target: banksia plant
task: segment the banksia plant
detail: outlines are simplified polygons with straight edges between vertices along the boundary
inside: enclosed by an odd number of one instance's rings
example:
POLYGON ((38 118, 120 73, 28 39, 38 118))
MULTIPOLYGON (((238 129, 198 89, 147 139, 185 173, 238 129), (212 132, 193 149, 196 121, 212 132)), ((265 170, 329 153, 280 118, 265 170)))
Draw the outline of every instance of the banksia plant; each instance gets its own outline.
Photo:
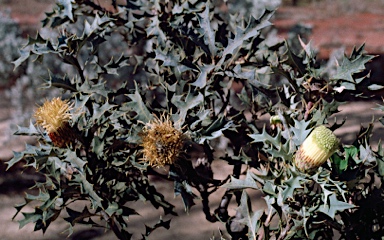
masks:
POLYGON ((71 111, 72 107, 68 102, 69 101, 64 101, 59 98, 55 98, 50 101, 47 100, 43 105, 36 110, 34 116, 36 120, 36 124, 39 125, 45 129, 53 143, 57 147, 64 147, 70 143, 76 138, 76 134, 70 126, 69 121, 71 118, 70 109, 71 111))
POLYGON ((186 138, 182 131, 175 128, 173 123, 168 117, 162 116, 160 118, 156 118, 148 123, 144 128, 140 135, 141 137, 143 150, 142 150, 144 157, 144 162, 148 162, 150 166, 157 167, 165 167, 163 166, 174 164, 175 162, 183 151, 184 143, 186 138))
POLYGON ((320 166, 327 161, 327 160, 337 149, 339 145, 339 141, 331 130, 326 127, 322 125, 315 128, 305 140, 299 148, 294 159, 296 167, 303 172, 312 172, 316 170, 320 166))
MULTIPOLYGON (((293 39, 277 40, 272 25, 274 11, 269 8, 252 16, 241 13, 238 4, 248 8, 251 2, 261 8, 266 1, 193 1, 189 0, 169 1, 93 1, 73 0, 59 2, 42 23, 57 34, 30 36, 18 59, 14 61, 15 67, 43 62, 49 64, 44 84, 48 88, 60 88, 70 102, 61 100, 62 96, 46 102, 36 111, 35 117, 44 134, 34 126, 18 127, 16 134, 36 137, 41 144, 27 145, 25 151, 15 152, 14 158, 7 162, 8 169, 19 162, 33 168, 45 177, 38 180, 32 194, 26 194, 25 204, 17 204, 17 214, 22 213, 20 227, 33 222, 36 230, 46 231, 49 225, 61 216, 71 225, 67 233, 72 233, 77 224, 111 229, 118 239, 137 239, 141 231, 130 217, 148 212, 133 202, 146 201, 146 207, 159 208, 159 221, 152 226, 146 225, 144 239, 158 227, 171 227, 169 215, 177 215, 174 204, 167 202, 169 186, 173 186, 172 196, 180 197, 186 212, 194 206, 202 211, 208 221, 225 223, 215 237, 194 226, 194 239, 224 238, 229 239, 334 239, 336 235, 343 239, 380 239, 384 234, 384 183, 384 149, 380 146, 377 153, 370 148, 369 139, 373 125, 358 134, 353 146, 343 146, 332 157, 332 170, 317 168, 327 160, 338 147, 338 141, 332 131, 323 126, 313 129, 309 126, 322 124, 336 113, 340 104, 382 88, 377 84, 370 85, 363 67, 374 56, 366 55, 362 47, 340 57, 334 67, 324 66, 315 55, 317 51, 300 39, 298 46, 290 47, 293 39), (270 114, 270 127, 259 128, 270 114), (299 171, 310 172, 317 169, 316 174, 300 174, 299 171), (79 201, 84 210, 71 205, 79 201), (46 61, 46 55, 60 63, 46 61), (166 171, 157 171, 156 167, 167 167, 166 171), (65 65, 65 73, 56 66, 65 65), (248 194, 257 190, 263 194, 248 194), (188 133, 181 127, 188 126, 188 133), (297 167, 286 165, 293 162, 297 167), (31 204, 32 208, 21 211, 31 204), (76 106, 73 112, 71 102, 76 106)), ((344 122, 338 124, 336 119, 332 129, 341 128, 344 122)), ((171 232, 182 239, 182 232, 171 232)))

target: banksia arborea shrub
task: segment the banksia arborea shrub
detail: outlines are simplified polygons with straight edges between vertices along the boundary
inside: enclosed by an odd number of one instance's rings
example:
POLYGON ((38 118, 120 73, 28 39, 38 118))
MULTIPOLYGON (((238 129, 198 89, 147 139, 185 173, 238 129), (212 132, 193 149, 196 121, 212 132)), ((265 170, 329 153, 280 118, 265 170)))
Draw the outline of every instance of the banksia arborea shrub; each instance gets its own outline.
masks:
POLYGON ((324 126, 319 126, 314 129, 301 145, 296 154, 294 158, 295 164, 298 169, 303 172, 312 172, 327 161, 331 156, 338 148, 339 142, 337 138, 331 130, 324 126))
MULTIPOLYGON (((71 234, 74 225, 83 224, 110 229, 118 239, 145 239, 159 227, 170 228, 171 215, 179 215, 167 198, 177 196, 187 212, 193 207, 201 210, 208 222, 225 222, 215 236, 230 239, 331 239, 336 236, 346 239, 380 239, 384 234, 384 183, 384 150, 380 145, 376 152, 369 144, 373 124, 361 128, 352 144, 339 141, 332 131, 345 127, 340 119, 330 122, 340 105, 354 97, 365 97, 382 86, 370 83, 363 67, 374 58, 364 52, 364 45, 343 56, 333 69, 322 66, 310 44, 299 40, 302 50, 292 49, 288 41, 275 40, 273 32, 273 9, 266 9, 255 16, 232 15, 227 1, 196 1, 188 0, 166 1, 144 0, 99 1, 68 0, 59 2, 43 21, 44 27, 54 28, 58 37, 50 38, 39 34, 29 39, 19 58, 14 61, 16 68, 29 59, 42 60, 47 55, 64 63, 69 72, 49 71, 43 85, 48 88, 61 88, 63 95, 46 102, 35 112, 36 124, 18 128, 16 134, 35 136, 38 144, 26 146, 25 151, 17 152, 8 163, 8 168, 20 162, 44 175, 46 180, 36 183, 37 195, 27 194, 24 202, 17 206, 17 215, 32 201, 36 207, 24 214, 19 227, 29 223, 35 224, 35 230, 49 231, 50 224, 64 214, 71 234), (159 208, 159 222, 146 227, 143 236, 130 226, 141 209, 132 209, 136 201, 146 201, 148 207, 159 208), (170 184, 174 193, 162 192, 161 184, 170 184), (272 116, 266 125, 264 115, 272 116), (210 202, 213 198, 220 199, 219 203, 210 202), (84 203, 82 210, 75 203, 84 203)), ((194 229, 195 239, 211 239, 198 229, 194 229)), ((259 9, 264 1, 247 1, 257 5, 259 9)), ((171 227, 179 229, 176 221, 171 227)))

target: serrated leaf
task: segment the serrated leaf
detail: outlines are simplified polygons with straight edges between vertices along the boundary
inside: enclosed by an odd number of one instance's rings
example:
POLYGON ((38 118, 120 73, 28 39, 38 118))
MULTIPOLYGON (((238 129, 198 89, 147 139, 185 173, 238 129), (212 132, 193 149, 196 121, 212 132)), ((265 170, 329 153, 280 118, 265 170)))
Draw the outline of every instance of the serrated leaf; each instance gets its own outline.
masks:
POLYGON ((183 95, 174 95, 171 100, 172 103, 178 108, 179 112, 178 114, 175 114, 171 117, 173 117, 173 121, 181 126, 184 123, 188 110, 199 105, 203 103, 204 97, 199 91, 197 95, 192 94, 194 93, 189 92, 185 98, 183 95))
POLYGON ((199 88, 204 88, 206 86, 207 82, 207 77, 210 72, 214 69, 214 66, 212 65, 204 65, 199 67, 200 73, 196 81, 191 83, 192 86, 195 86, 199 88))
POLYGON ((83 173, 81 173, 74 175, 75 177, 74 181, 75 181, 81 184, 81 187, 82 193, 87 194, 88 194, 92 204, 92 207, 95 208, 99 207, 102 208, 101 202, 102 200, 94 190, 93 187, 93 185, 88 181, 83 173))
POLYGON ((184 181, 181 183, 177 181, 175 181, 174 184, 174 190, 175 196, 181 195, 184 206, 184 210, 188 213, 191 207, 195 205, 194 200, 194 199, 198 197, 192 192, 192 189, 190 185, 185 181, 184 181))
POLYGON ((264 82, 260 81, 260 76, 268 74, 269 67, 257 68, 252 68, 244 66, 238 64, 230 71, 225 71, 226 75, 232 77, 248 80, 250 84, 251 84, 257 88, 263 88, 267 89, 270 88, 270 84, 269 86, 266 81, 264 82))
POLYGON ((121 210, 116 202, 113 202, 108 204, 108 208, 104 211, 110 216, 117 214, 115 215, 121 215, 123 213, 122 208, 121 210))
POLYGON ((201 28, 198 29, 199 33, 203 36, 204 40, 204 42, 208 47, 210 54, 212 58, 216 55, 217 51, 217 49, 215 43, 215 33, 212 29, 211 26, 211 22, 209 14, 210 14, 209 5, 209 1, 207 1, 205 6, 205 10, 200 14, 197 15, 201 28))
POLYGON ((94 94, 98 94, 107 98, 107 96, 109 92, 106 88, 105 83, 101 82, 96 84, 93 84, 89 81, 87 80, 83 82, 83 84, 79 87, 77 88, 80 92, 89 94, 90 95, 94 94))
POLYGON ((44 87, 45 88, 55 87, 60 88, 74 92, 77 92, 76 85, 71 83, 70 79, 66 76, 63 77, 63 78, 56 76, 50 74, 48 79, 44 79, 46 83, 44 87))
POLYGON ((236 179, 235 177, 231 176, 231 180, 230 182, 223 185, 222 187, 230 189, 248 189, 246 188, 256 189, 258 190, 259 188, 256 182, 253 178, 249 171, 248 171, 246 175, 245 179, 236 179))
POLYGON ((146 239, 148 239, 145 237, 148 237, 152 232, 158 228, 162 227, 168 230, 170 227, 170 221, 172 220, 165 221, 160 217, 159 221, 153 226, 151 227, 146 225, 146 228, 145 235, 142 236, 146 239))
POLYGON ((345 210, 350 209, 355 207, 355 205, 345 202, 337 200, 336 195, 337 194, 331 194, 329 198, 329 205, 328 203, 324 203, 318 210, 326 214, 332 218, 333 220, 335 217, 337 211, 341 212, 345 210))
POLYGON ((293 198, 293 196, 295 189, 299 188, 303 188, 301 182, 306 179, 300 175, 296 175, 294 172, 290 172, 292 173, 291 177, 287 180, 282 183, 286 186, 286 187, 283 192, 283 200, 285 200, 288 198, 293 198))
POLYGON ((271 21, 270 23, 269 20, 271 17, 273 12, 267 11, 266 11, 264 15, 259 19, 256 21, 253 19, 256 23, 255 24, 249 23, 247 27, 244 29, 240 28, 242 27, 237 26, 235 35, 234 39, 230 39, 228 40, 228 44, 224 50, 223 51, 222 56, 220 60, 216 65, 216 68, 220 68, 223 64, 225 61, 227 57, 227 55, 234 55, 236 50, 238 50, 244 43, 246 41, 259 35, 260 34, 260 30, 267 27, 271 25, 271 21))
POLYGON ((207 129, 204 129, 200 132, 202 136, 200 137, 199 142, 199 143, 203 143, 206 140, 210 140, 215 139, 223 135, 223 131, 224 131, 230 128, 233 124, 233 122, 232 121, 228 121, 225 117, 221 117, 217 119, 210 124, 207 129))
POLYGON ((293 140, 293 141, 297 147, 298 146, 301 145, 307 137, 311 131, 313 129, 307 129, 311 121, 307 121, 303 120, 299 121, 295 119, 294 118, 295 126, 290 128, 294 135, 293 140))
POLYGON ((35 212, 33 213, 22 213, 24 217, 25 218, 21 220, 17 222, 19 222, 19 228, 23 228, 26 224, 33 222, 31 223, 36 223, 37 221, 42 219, 42 215, 40 214, 36 214, 35 212))
POLYGON ((134 94, 130 94, 126 95, 131 99, 131 101, 123 104, 123 107, 127 108, 131 111, 135 112, 136 114, 135 119, 136 119, 143 122, 148 122, 153 119, 153 116, 149 111, 147 107, 143 101, 141 96, 140 93, 137 83, 135 83, 135 92, 134 94))
POLYGON ((280 147, 281 141, 281 133, 279 130, 275 137, 273 137, 267 133, 265 125, 264 126, 262 132, 263 133, 259 133, 249 134, 249 137, 252 138, 254 143, 258 143, 259 142, 264 143, 264 147, 265 146, 268 148, 271 143, 276 148, 280 147))
POLYGON ((34 136, 41 135, 41 134, 35 127, 32 123, 32 121, 30 121, 29 127, 23 127, 17 126, 18 129, 17 130, 14 134, 15 135, 23 135, 34 136))
POLYGON ((150 23, 148 27, 146 28, 146 32, 148 37, 155 36, 157 37, 157 40, 160 45, 163 46, 165 45, 165 42, 167 38, 160 26, 161 21, 159 20, 157 15, 153 16, 155 17, 150 18, 150 23))
POLYGON ((180 61, 180 55, 176 54, 175 54, 172 52, 170 53, 165 50, 162 50, 159 48, 154 50, 156 55, 154 59, 162 61, 162 66, 166 67, 167 66, 175 67, 179 65, 180 61))
POLYGON ((91 34, 97 30, 102 29, 103 25, 112 21, 114 19, 107 17, 109 16, 105 15, 104 16, 100 18, 101 17, 97 14, 96 13, 93 21, 90 25, 88 21, 85 21, 84 26, 84 30, 83 34, 87 35, 85 36, 90 36, 91 34))
POLYGON ((65 157, 65 161, 70 162, 73 167, 77 168, 80 172, 84 172, 84 167, 87 162, 77 156, 76 152, 72 151, 68 149, 66 149, 66 151, 64 155, 65 157))
POLYGON ((13 158, 7 162, 5 163, 8 165, 6 170, 8 171, 11 167, 22 160, 23 160, 25 154, 23 153, 25 152, 17 152, 13 151, 13 158))
POLYGON ((102 118, 102 117, 105 113, 109 111, 117 105, 112 105, 107 102, 105 103, 101 106, 98 104, 94 102, 91 104, 93 105, 93 109, 92 122, 102 122, 106 119, 102 118))
POLYGON ((292 50, 292 49, 286 41, 286 49, 287 49, 285 53, 288 57, 286 63, 293 67, 295 70, 299 71, 300 75, 299 75, 300 77, 304 75, 306 69, 306 65, 303 63, 303 59, 295 54, 292 50))
POLYGON ((76 2, 73 0, 58 0, 58 4, 62 6, 62 12, 64 16, 64 17, 68 17, 71 21, 73 21, 72 4, 72 3, 76 2))
POLYGON ((286 141, 284 144, 280 143, 280 145, 273 147, 272 145, 270 148, 264 149, 274 158, 280 158, 282 159, 286 162, 290 162, 293 158, 293 154, 294 150, 291 146, 291 145, 290 141, 286 141))
POLYGON ((14 64, 14 71, 17 68, 25 61, 30 57, 30 51, 28 50, 19 50, 20 56, 19 58, 14 61, 12 61, 12 64, 14 64))
POLYGON ((85 222, 84 219, 87 218, 94 216, 94 214, 90 213, 87 207, 85 206, 81 212, 77 211, 74 210, 68 207, 66 208, 67 214, 68 212, 69 217, 63 219, 65 220, 71 224, 73 226, 77 223, 87 224, 89 222, 85 222))
POLYGON ((353 57, 351 59, 345 56, 343 58, 342 62, 340 66, 338 66, 337 71, 335 75, 331 77, 331 79, 336 80, 345 80, 354 83, 355 81, 353 77, 353 75, 362 71, 365 70, 365 64, 370 61, 373 57, 373 56, 368 55, 364 55, 360 53, 358 55, 353 57))
POLYGON ((368 89, 373 91, 383 89, 384 87, 383 85, 373 84, 371 85, 370 86, 369 84, 368 89))
POLYGON ((260 223, 259 221, 264 211, 265 210, 261 209, 255 212, 253 212, 251 206, 249 197, 245 190, 244 192, 243 190, 241 197, 240 204, 237 210, 241 215, 243 219, 237 220, 233 220, 244 224, 248 226, 249 231, 248 235, 249 239, 256 240, 256 236, 258 231, 260 227, 260 223))
POLYGON ((338 154, 333 154, 331 157, 331 162, 333 163, 333 167, 336 171, 339 175, 340 174, 345 170, 347 169, 348 165, 348 160, 346 157, 345 159, 340 157, 338 154))

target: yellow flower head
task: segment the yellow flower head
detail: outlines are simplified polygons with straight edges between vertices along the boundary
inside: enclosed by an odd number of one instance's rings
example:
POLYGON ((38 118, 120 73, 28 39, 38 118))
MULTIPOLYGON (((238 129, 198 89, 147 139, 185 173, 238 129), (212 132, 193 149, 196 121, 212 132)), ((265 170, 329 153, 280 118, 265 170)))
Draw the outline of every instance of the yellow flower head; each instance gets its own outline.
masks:
POLYGON ((49 133, 55 133, 59 131, 59 129, 64 128, 68 122, 71 118, 71 114, 69 112, 72 108, 67 101, 63 101, 59 98, 55 98, 50 101, 47 100, 43 105, 37 109, 34 115, 37 124, 41 126, 49 133))
POLYGON ((69 111, 73 108, 69 105, 67 101, 63 101, 59 98, 55 98, 50 101, 46 101, 43 105, 37 109, 34 115, 37 124, 43 127, 47 132, 54 145, 58 147, 64 147, 76 141, 77 137, 78 137, 76 133, 69 125, 69 120, 71 119, 71 115, 69 111))
POLYGON ((176 161, 183 149, 185 137, 183 133, 179 130, 175 128, 171 120, 167 117, 162 116, 161 118, 156 118, 148 123, 143 129, 140 135, 142 142, 144 161, 149 163, 150 166, 159 167, 164 167, 165 165, 172 164, 176 161))

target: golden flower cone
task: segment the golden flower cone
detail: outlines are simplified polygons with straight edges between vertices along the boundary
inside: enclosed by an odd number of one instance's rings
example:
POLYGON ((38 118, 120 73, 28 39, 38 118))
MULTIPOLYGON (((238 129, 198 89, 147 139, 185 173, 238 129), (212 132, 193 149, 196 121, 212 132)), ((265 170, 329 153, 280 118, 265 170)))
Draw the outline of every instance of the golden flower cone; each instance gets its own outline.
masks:
POLYGON ((76 139, 76 135, 74 130, 70 127, 69 122, 71 118, 70 110, 73 108, 66 102, 68 101, 64 101, 59 98, 55 98, 50 101, 47 100, 43 105, 36 110, 34 116, 36 120, 36 124, 42 126, 46 130, 54 145, 58 147, 64 147, 68 144, 72 142, 76 139))
POLYGON ((185 137, 183 133, 179 130, 175 128, 171 120, 167 117, 162 116, 161 118, 156 118, 152 121, 147 124, 140 135, 142 142, 144 161, 145 162, 149 163, 150 166, 157 167, 163 167, 166 165, 170 165, 175 163, 180 154, 183 150, 185 137))

